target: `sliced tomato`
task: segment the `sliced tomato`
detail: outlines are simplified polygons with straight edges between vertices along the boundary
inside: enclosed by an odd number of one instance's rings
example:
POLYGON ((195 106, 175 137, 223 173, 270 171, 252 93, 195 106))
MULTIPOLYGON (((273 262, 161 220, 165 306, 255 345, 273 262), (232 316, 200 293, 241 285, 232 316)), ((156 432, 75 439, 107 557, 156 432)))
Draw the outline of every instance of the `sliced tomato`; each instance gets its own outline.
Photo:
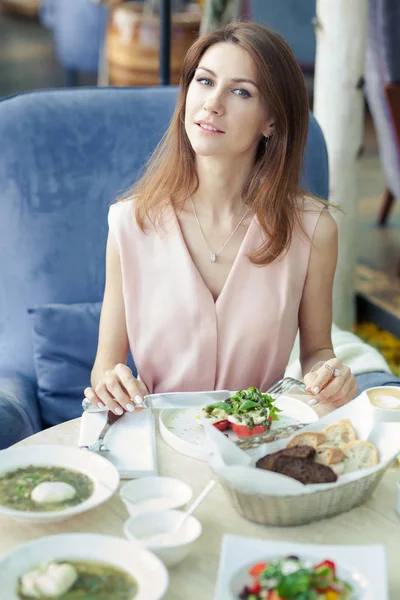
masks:
POLYGON ((257 579, 252 585, 248 587, 248 591, 250 595, 251 594, 258 595, 259 594, 261 590, 261 586, 259 581, 257 579))
POLYGON ((264 562, 262 562, 254 565, 249 571, 249 575, 255 577, 259 576, 265 569, 267 567, 268 563, 264 562))
POLYGON ((227 419, 216 422, 216 423, 212 424, 220 431, 223 431, 227 429, 228 429, 231 424, 227 419))
POLYGON ((314 566, 314 570, 317 571, 323 568, 328 568, 332 571, 334 579, 336 576, 336 566, 334 562, 330 560, 325 560, 320 563, 314 566))
POLYGON ((240 425, 233 423, 231 423, 232 430, 239 438, 243 438, 255 435, 261 434, 269 430, 269 426, 256 425, 251 429, 244 425, 240 425))
POLYGON ((268 595, 268 600, 282 600, 277 591, 273 590, 271 590, 268 595))

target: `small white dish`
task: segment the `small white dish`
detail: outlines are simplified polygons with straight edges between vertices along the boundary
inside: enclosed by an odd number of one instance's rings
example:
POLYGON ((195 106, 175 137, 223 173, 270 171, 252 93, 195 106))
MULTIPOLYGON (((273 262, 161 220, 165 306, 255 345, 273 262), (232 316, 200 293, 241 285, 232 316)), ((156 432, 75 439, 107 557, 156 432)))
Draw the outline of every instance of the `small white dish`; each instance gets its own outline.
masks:
POLYGON ((19 546, 0 560, 0 582, 1 598, 9 600, 18 600, 17 591, 17 582, 22 575, 44 563, 52 561, 93 561, 107 564, 126 572, 136 580, 139 589, 131 600, 159 600, 164 597, 168 587, 169 579, 167 570, 157 558, 137 542, 109 536, 93 534, 64 534, 44 537, 19 546))
POLYGON ((380 386, 367 389, 365 392, 372 406, 374 416, 377 421, 384 422, 400 422, 400 387, 392 386, 380 386))
POLYGON ((155 477, 148 477, 131 481, 122 486, 120 492, 120 496, 131 516, 136 516, 171 509, 179 508, 185 505, 191 500, 193 492, 189 485, 178 479, 157 476, 155 477))
POLYGON ((200 521, 193 516, 189 516, 176 533, 170 533, 178 522, 185 512, 176 510, 169 510, 130 518, 124 524, 124 533, 128 539, 135 539, 139 541, 149 550, 161 559, 164 564, 168 567, 174 566, 186 558, 192 545, 200 536, 202 532, 202 527, 200 521))
POLYGON ((96 507, 108 500, 117 490, 119 483, 119 475, 117 469, 105 458, 97 454, 71 446, 52 445, 40 445, 10 448, 0 452, 0 477, 5 473, 29 466, 41 466, 60 467, 83 473, 94 482, 94 491, 88 499, 74 506, 55 511, 22 511, 0 505, 0 513, 19 521, 42 524, 56 523, 96 507))

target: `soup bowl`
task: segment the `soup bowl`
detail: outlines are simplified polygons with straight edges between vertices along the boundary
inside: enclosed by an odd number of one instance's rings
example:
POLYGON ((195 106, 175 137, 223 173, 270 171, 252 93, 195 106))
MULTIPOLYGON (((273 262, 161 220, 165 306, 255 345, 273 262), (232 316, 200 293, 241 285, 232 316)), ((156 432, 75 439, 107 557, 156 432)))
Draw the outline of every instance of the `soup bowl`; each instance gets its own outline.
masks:
POLYGON ((74 447, 63 446, 39 445, 37 446, 25 446, 10 448, 0 452, 0 480, 6 474, 16 470, 34 466, 48 467, 52 468, 57 467, 86 475, 93 482, 93 491, 89 497, 73 506, 52 510, 21 510, 13 507, 0 504, 0 513, 20 521, 42 524, 47 524, 61 521, 96 507, 108 500, 117 490, 119 483, 119 474, 116 468, 108 460, 97 454, 74 447))
MULTIPOLYGON (((0 560, 0 582, 1 598, 9 600, 19 600, 18 589, 18 582, 21 576, 45 563, 52 561, 59 562, 93 562, 102 563, 118 569, 133 578, 137 585, 137 589, 129 600, 159 600, 164 597, 168 587, 168 573, 161 561, 139 543, 110 536, 94 534, 64 534, 44 537, 19 546, 0 560)), ((90 598, 97 597, 91 593, 90 598)))

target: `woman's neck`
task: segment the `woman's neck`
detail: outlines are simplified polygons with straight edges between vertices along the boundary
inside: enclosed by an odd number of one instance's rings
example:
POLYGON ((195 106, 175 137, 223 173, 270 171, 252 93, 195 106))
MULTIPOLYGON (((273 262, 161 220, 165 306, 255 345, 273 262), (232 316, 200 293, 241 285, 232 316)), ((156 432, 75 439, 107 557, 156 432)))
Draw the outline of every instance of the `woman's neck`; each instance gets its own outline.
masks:
POLYGON ((248 179, 252 167, 252 163, 248 164, 242 157, 232 165, 232 160, 227 161, 222 157, 198 157, 196 159, 196 165, 199 181, 199 187, 193 195, 193 200, 199 213, 204 215, 216 221, 229 217, 242 217, 246 208, 243 201, 243 191, 248 179))

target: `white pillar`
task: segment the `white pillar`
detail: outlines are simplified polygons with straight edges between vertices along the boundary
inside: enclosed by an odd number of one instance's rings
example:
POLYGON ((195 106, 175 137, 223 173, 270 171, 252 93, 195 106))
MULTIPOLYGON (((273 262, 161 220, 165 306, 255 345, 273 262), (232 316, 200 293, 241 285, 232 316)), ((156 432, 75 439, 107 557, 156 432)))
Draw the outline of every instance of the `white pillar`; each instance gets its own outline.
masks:
POLYGON ((365 63, 365 54, 368 8, 368 0, 317 0, 317 13, 315 23, 317 43, 314 89, 314 114, 323 130, 328 148, 330 176, 330 201, 342 207, 345 213, 335 212, 334 216, 339 226, 339 258, 334 287, 334 322, 341 327, 348 329, 354 324, 355 308, 354 304, 356 255, 355 245, 358 189, 356 161, 363 141, 364 111, 364 97, 362 85, 365 63))

